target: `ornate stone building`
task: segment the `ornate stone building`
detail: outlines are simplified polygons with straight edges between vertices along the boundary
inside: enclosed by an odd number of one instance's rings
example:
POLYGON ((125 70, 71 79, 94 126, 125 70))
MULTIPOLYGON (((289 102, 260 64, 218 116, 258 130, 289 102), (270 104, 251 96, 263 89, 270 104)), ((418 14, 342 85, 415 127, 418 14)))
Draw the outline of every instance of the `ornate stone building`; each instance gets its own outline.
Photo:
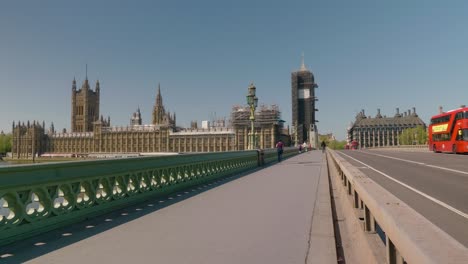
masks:
POLYGON ((355 120, 348 129, 348 143, 352 141, 357 141, 360 147, 370 147, 393 146, 400 145, 398 137, 404 129, 411 128, 418 126, 422 126, 426 129, 426 124, 420 119, 416 112, 416 110, 413 106, 413 112, 409 110, 400 115, 399 108, 396 108, 396 114, 392 117, 381 116, 380 109, 377 110, 377 115, 373 118, 370 116, 366 117, 364 110, 358 113, 355 120))
MULTIPOLYGON (((130 126, 120 127, 110 125, 110 119, 96 118, 99 113, 99 82, 96 83, 96 92, 90 91, 87 78, 81 89, 76 92, 76 81, 73 81, 72 96, 72 131, 57 133, 52 125, 46 133, 44 124, 40 125, 36 122, 24 124, 13 124, 13 139, 12 154, 14 158, 29 158, 33 155, 52 156, 86 156, 92 153, 145 153, 168 152, 213 152, 242 150, 247 149, 247 135, 250 122, 247 110, 241 107, 233 107, 231 125, 223 127, 209 127, 205 129, 197 129, 195 125, 190 129, 181 129, 176 127, 176 117, 165 111, 159 86, 152 115, 152 124, 142 125, 140 109, 132 116, 130 126)), ((269 107, 262 107, 256 114, 255 126, 260 148, 273 148, 280 135, 282 124, 280 120, 280 112, 276 106, 269 107)))

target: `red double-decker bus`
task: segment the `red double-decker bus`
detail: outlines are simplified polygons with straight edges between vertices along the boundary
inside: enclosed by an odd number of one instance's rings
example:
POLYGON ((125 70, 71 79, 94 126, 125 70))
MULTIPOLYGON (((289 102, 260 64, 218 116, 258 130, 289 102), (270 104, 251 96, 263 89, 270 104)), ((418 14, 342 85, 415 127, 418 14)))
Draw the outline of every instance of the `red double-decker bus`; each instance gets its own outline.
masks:
POLYGON ((436 152, 464 153, 468 152, 468 107, 463 107, 461 108, 445 112, 441 114, 433 116, 429 127, 428 135, 429 149, 436 152))

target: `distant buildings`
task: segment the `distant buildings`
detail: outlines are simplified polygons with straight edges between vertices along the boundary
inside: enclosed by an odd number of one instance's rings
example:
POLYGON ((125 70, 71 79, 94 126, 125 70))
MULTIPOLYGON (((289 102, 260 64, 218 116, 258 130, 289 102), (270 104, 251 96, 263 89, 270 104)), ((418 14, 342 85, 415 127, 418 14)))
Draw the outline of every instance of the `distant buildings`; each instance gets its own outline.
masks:
MULTIPOLYGON (((56 132, 53 123, 47 131, 44 123, 35 122, 13 122, 12 131, 13 136, 12 153, 13 158, 29 158, 33 155, 52 156, 86 156, 91 153, 142 153, 165 152, 218 152, 223 151, 246 150, 248 145, 247 139, 249 119, 248 110, 242 107, 237 106, 232 109, 231 124, 226 124, 225 120, 215 120, 212 124, 202 121, 202 129, 198 129, 196 122, 192 122, 190 129, 184 129, 176 126, 176 115, 166 112, 159 85, 152 114, 152 124, 143 125, 140 109, 133 113, 130 121, 130 125, 125 127, 111 126, 110 117, 105 120, 101 114, 99 118, 100 85, 98 80, 94 91, 90 88, 87 77, 80 89, 76 89, 76 79, 72 83, 72 99, 71 132, 66 131, 56 132)), ((267 107, 263 106, 256 113, 255 131, 257 136, 258 148, 273 148, 280 137, 286 139, 289 135, 282 135, 283 129, 278 106, 267 107)))
POLYGON ((393 146, 401 145, 398 137, 404 129, 411 128, 418 126, 422 126, 426 129, 426 124, 420 119, 416 112, 416 110, 413 106, 413 112, 409 110, 400 115, 399 108, 396 108, 396 114, 392 117, 381 116, 380 109, 377 109, 376 117, 366 116, 364 110, 358 113, 355 120, 348 129, 348 143, 354 141, 358 142, 359 147, 370 147, 393 146))

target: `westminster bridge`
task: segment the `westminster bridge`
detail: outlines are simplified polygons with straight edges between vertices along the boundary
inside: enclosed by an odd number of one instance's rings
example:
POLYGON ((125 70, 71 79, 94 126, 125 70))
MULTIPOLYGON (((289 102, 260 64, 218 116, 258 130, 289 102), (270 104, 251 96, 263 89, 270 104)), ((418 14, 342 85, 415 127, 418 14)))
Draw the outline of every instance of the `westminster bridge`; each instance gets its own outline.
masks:
POLYGON ((0 168, 0 263, 130 263, 345 263, 465 263, 468 258, 468 166, 464 155, 434 154, 422 149, 414 151, 389 150, 331 151, 310 151, 299 155, 296 148, 285 149, 283 161, 278 163, 275 150, 195 154, 18 166, 0 168))

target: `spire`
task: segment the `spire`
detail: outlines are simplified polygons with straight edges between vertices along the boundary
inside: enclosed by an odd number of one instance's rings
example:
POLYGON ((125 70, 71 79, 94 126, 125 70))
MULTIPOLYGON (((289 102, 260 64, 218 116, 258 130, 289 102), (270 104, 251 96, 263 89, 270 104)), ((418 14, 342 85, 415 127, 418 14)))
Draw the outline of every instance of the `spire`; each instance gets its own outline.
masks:
POLYGON ((301 66, 300 71, 307 71, 307 69, 304 62, 304 53, 302 53, 301 60, 301 66))
POLYGON ((86 63, 86 80, 88 80, 87 72, 87 68, 88 68, 86 63))
POLYGON ((72 83, 72 90, 76 91, 76 81, 75 76, 72 83))
POLYGON ((95 91, 98 92, 100 91, 100 83, 98 79, 96 82, 95 91))
POLYGON ((156 106, 161 106, 162 108, 162 98, 160 88, 160 83, 158 83, 158 91, 156 99, 156 106))

